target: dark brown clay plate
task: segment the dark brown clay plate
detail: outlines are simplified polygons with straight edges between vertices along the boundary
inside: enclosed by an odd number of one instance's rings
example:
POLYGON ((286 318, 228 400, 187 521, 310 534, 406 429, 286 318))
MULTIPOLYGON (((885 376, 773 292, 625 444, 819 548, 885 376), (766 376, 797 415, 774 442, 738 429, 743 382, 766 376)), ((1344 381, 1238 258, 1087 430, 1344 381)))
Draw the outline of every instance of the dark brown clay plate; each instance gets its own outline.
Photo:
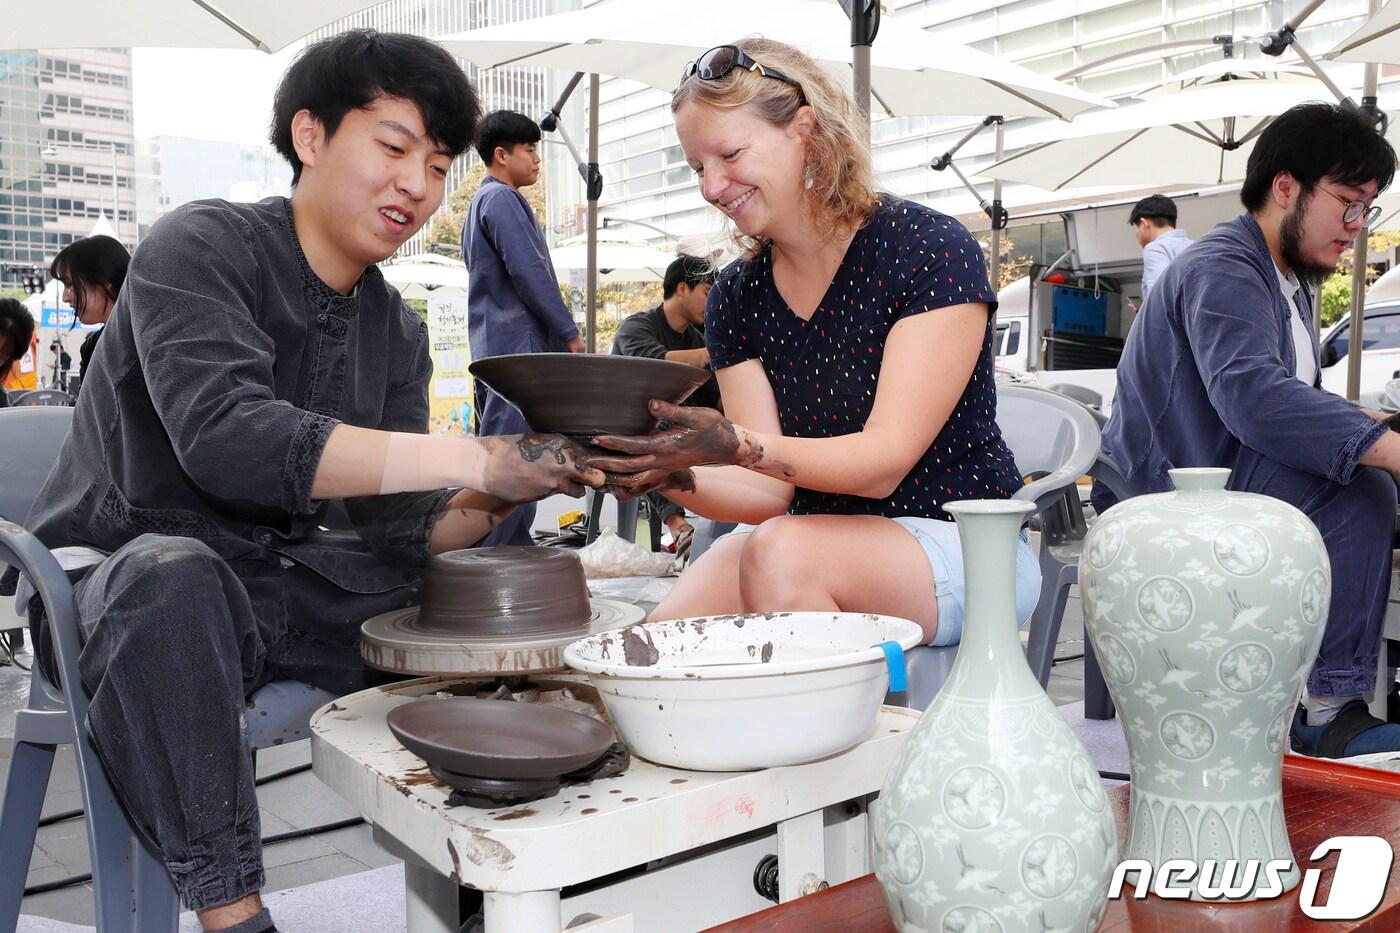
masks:
POLYGON ((498 356, 477 360, 470 365, 469 371, 520 411, 535 432, 588 436, 596 434, 645 435, 657 425, 646 404, 653 397, 679 404, 710 378, 708 371, 672 361, 598 354, 541 353, 498 356))
POLYGON ((405 747, 436 768, 459 774, 496 779, 526 779, 558 777, 598 760, 616 740, 611 729, 600 721, 577 712, 541 704, 458 697, 422 699, 395 707, 386 718, 390 730, 405 747))

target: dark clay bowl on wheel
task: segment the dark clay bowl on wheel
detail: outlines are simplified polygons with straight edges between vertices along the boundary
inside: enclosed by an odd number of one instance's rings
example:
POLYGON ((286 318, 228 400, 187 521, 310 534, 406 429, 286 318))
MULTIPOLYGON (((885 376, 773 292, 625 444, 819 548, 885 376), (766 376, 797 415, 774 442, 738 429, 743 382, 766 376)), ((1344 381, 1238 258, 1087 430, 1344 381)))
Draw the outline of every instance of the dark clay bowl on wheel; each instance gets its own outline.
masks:
POLYGON ((585 436, 600 434, 639 435, 649 434, 657 425, 646 404, 652 397, 679 404, 710 378, 709 372, 690 365, 663 360, 597 354, 541 353, 498 356, 477 360, 470 365, 469 371, 520 411, 535 432, 585 436))
POLYGON ((390 731, 408 749, 433 766, 451 772, 485 778, 506 779, 557 778, 598 760, 616 740, 611 729, 600 721, 577 712, 547 705, 473 698, 427 698, 395 707, 386 717, 390 731))

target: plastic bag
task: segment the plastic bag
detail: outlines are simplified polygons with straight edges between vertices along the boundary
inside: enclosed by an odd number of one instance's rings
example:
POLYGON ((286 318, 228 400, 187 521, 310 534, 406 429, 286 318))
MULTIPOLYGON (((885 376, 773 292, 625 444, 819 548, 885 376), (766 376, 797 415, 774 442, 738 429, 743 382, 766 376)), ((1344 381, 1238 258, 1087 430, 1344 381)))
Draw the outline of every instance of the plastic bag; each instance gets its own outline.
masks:
POLYGON ((604 528, 594 542, 576 551, 583 564, 586 577, 591 579, 636 576, 655 576, 679 570, 676 559, 669 553, 652 552, 634 543, 626 541, 609 528, 604 528))

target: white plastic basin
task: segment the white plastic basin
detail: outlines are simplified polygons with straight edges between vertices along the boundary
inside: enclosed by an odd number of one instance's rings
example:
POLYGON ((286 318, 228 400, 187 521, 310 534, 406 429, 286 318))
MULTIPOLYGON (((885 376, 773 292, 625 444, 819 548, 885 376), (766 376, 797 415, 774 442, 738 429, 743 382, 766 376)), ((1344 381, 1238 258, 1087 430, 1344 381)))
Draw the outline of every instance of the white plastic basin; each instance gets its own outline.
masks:
POLYGON ((889 685, 883 642, 894 641, 907 650, 920 642, 922 631, 914 622, 894 617, 854 613, 794 612, 763 615, 726 615, 645 623, 580 639, 564 649, 564 662, 589 675, 622 739, 635 754, 656 763, 689 770, 736 771, 799 764, 827 757, 853 747, 869 734, 889 685))

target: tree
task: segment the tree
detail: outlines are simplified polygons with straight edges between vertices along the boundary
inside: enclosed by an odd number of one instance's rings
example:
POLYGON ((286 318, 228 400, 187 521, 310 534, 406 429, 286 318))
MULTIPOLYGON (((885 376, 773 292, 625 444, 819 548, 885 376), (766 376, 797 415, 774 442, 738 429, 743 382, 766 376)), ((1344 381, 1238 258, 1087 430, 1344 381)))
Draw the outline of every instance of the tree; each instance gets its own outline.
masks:
MULTIPOLYGON (((1350 313, 1352 286, 1353 250, 1347 250, 1341 255, 1336 272, 1324 280, 1319 290, 1322 326, 1330 326, 1350 313)), ((1400 231, 1389 231, 1368 235, 1368 255, 1375 256, 1387 250, 1392 246, 1400 244, 1400 231)), ((1367 264, 1366 283, 1368 287, 1376 278, 1375 270, 1367 264)))
MULTIPOLYGON (((474 160, 459 186, 449 195, 442 208, 433 218, 426 241, 429 247, 440 244, 459 249, 462 228, 468 214, 471 202, 486 177, 485 166, 478 160, 474 160)), ((543 226, 547 220, 545 173, 542 165, 539 181, 530 187, 520 190, 543 226)))

